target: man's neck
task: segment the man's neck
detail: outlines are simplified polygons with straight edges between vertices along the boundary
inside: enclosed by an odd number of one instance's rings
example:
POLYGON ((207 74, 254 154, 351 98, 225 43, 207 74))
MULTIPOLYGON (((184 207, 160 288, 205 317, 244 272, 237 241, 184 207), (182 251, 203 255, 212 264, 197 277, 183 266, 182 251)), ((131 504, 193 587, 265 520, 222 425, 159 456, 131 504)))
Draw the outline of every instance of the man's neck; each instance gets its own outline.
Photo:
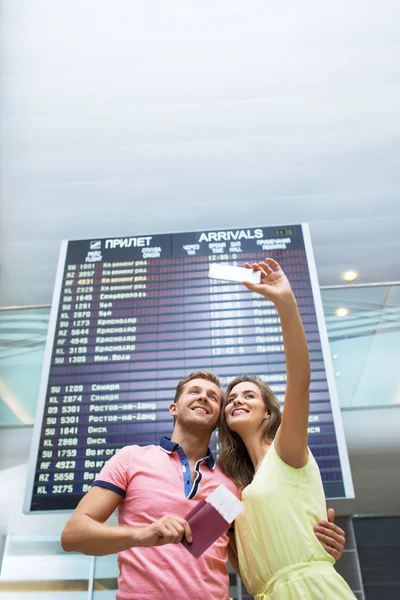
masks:
POLYGON ((195 432, 184 430, 177 424, 174 428, 171 439, 172 442, 177 443, 182 447, 190 462, 196 462, 207 455, 211 435, 206 432, 195 432))

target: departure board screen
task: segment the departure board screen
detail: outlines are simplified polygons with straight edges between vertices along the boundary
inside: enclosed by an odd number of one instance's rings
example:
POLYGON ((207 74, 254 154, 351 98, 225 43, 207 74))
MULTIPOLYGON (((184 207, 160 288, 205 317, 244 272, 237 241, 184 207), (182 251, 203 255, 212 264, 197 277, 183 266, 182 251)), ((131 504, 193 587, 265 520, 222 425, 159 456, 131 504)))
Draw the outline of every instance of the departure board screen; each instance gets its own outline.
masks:
POLYGON ((172 434, 172 419, 168 411, 178 381, 199 368, 216 372, 225 386, 235 376, 246 374, 261 376, 283 403, 285 388, 285 361, 280 323, 275 305, 237 283, 210 279, 208 275, 210 262, 242 266, 246 262, 257 262, 268 256, 280 262, 290 281, 297 299, 307 337, 312 371, 309 425, 309 445, 320 467, 327 498, 353 497, 353 489, 314 261, 308 227, 304 225, 190 232, 62 242, 49 328, 24 509, 28 512, 74 509, 104 464, 122 446, 157 444, 162 436, 172 434))

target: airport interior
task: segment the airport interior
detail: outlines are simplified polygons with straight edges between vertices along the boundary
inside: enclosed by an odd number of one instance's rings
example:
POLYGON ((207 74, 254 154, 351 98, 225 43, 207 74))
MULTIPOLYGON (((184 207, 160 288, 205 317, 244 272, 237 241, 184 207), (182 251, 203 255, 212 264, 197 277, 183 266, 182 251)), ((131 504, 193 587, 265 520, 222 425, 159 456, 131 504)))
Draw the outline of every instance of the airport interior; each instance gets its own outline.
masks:
MULTIPOLYGON (((345 547, 335 567, 358 600, 396 600, 400 599, 400 4, 394 0, 375 2, 265 1, 99 0, 0 0, 0 600, 152 600, 157 597, 185 600, 170 581, 164 595, 137 595, 133 586, 130 595, 119 595, 117 553, 98 556, 63 549, 60 536, 71 514, 109 458, 126 445, 157 445, 161 436, 171 437, 173 420, 168 411, 178 381, 200 368, 217 373, 224 388, 236 375, 260 375, 283 405, 286 380, 281 330, 274 306, 226 275, 215 276, 216 271, 273 258, 281 264, 292 284, 306 331, 311 367, 308 443, 320 469, 327 508, 335 509, 335 523, 345 532, 345 547)), ((214 600, 250 600, 253 596, 229 562, 229 590, 214 600)), ((210 448, 218 456, 220 439, 214 432, 210 448)), ((290 597, 264 593, 253 597, 268 600, 290 597)), ((116 513, 107 523, 117 525, 116 513)))

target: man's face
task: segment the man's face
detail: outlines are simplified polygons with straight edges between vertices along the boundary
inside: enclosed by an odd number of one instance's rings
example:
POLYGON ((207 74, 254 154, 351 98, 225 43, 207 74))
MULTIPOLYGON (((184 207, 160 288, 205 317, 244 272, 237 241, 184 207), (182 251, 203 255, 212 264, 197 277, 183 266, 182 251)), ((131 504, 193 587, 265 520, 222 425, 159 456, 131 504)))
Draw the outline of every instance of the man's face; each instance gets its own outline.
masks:
POLYGON ((181 395, 178 401, 170 405, 170 414, 175 417, 177 424, 190 429, 196 427, 197 430, 202 429, 211 433, 217 425, 222 403, 222 392, 216 384, 204 379, 194 379, 185 384, 181 395))

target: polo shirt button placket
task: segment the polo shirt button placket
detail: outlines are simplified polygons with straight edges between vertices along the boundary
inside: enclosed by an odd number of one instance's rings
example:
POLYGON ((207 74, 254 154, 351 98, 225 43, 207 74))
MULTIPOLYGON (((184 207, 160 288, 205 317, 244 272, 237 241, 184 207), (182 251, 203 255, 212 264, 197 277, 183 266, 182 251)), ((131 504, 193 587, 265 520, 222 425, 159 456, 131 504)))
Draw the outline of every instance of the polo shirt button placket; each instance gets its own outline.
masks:
MULTIPOLYGON (((187 474, 189 471, 189 467, 188 463, 184 462, 182 466, 183 466, 183 470, 184 476, 186 476, 187 478, 187 474)), ((191 481, 187 479, 186 480, 186 484, 189 485, 190 485, 191 481)))
MULTIPOLYGON (((187 474, 189 471, 189 466, 186 462, 185 464, 185 473, 187 474)), ((189 478, 186 482, 189 486, 190 482, 190 479, 189 478)))

